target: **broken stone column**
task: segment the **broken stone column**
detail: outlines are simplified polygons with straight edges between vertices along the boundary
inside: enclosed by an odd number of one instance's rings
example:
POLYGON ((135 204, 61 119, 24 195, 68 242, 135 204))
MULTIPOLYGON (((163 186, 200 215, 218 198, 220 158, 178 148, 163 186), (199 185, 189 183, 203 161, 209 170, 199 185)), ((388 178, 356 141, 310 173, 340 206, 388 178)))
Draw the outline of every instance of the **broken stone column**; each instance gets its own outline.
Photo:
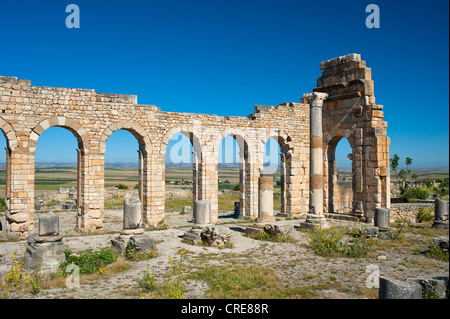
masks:
POLYGON ((264 222, 275 222, 273 211, 273 177, 265 176, 261 176, 259 179, 259 204, 258 217, 255 221, 259 223, 264 222))
POLYGON ((59 217, 51 211, 50 213, 40 214, 38 216, 38 232, 33 232, 28 236, 27 243, 27 247, 25 257, 25 267, 31 270, 35 270, 39 268, 42 273, 48 273, 57 271, 61 261, 65 260, 65 253, 64 255, 65 246, 62 242, 63 236, 59 234, 59 217))
POLYGON ((140 229, 142 226, 142 204, 138 198, 133 196, 127 193, 124 197, 123 210, 124 215, 123 216, 123 230, 129 229, 133 230, 134 229, 140 229))
POLYGON ((143 228, 142 213, 142 204, 138 197, 134 197, 128 194, 124 198, 124 203, 123 210, 124 214, 123 221, 123 228, 120 232, 119 236, 111 240, 112 248, 116 250, 119 255, 125 255, 128 244, 133 248, 145 254, 150 252, 156 241, 144 233, 145 229, 143 228))
POLYGON ((211 202, 208 200, 199 200, 194 202, 194 214, 193 223, 197 225, 207 225, 211 224, 211 202))
POLYGON ((305 222, 300 223, 300 228, 312 228, 316 226, 320 228, 324 228, 328 227, 326 220, 323 213, 323 181, 324 177, 323 170, 323 144, 322 121, 322 109, 324 100, 325 100, 329 94, 325 93, 314 92, 309 94, 305 94, 304 97, 310 105, 310 177, 309 212, 305 222))
POLYGON ((381 239, 389 239, 391 238, 389 234, 390 228, 390 209, 386 208, 376 208, 375 211, 374 226, 379 228, 379 236, 377 236, 381 239))
POLYGON ((415 282, 410 281, 402 282, 397 280, 393 280, 381 277, 379 279, 379 299, 422 299, 422 286, 415 282))
POLYGON ((448 298, 448 275, 440 275, 442 276, 436 275, 438 276, 422 276, 412 279, 408 279, 408 281, 414 282, 421 285, 422 289, 422 297, 425 299, 443 299, 448 298))
POLYGON ((432 227, 436 228, 447 229, 449 228, 449 203, 440 199, 436 198, 435 201, 435 219, 433 223, 432 227))

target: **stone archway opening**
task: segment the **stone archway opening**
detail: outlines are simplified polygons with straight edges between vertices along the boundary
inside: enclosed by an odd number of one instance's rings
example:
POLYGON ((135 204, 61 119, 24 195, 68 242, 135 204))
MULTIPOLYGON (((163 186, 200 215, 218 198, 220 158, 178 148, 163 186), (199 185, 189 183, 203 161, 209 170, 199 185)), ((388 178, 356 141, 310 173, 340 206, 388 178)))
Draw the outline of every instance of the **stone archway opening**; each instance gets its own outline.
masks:
POLYGON ((233 212, 233 217, 238 218, 240 213, 241 184, 244 180, 239 177, 241 176, 240 167, 240 148, 235 138, 231 135, 227 135, 221 140, 218 155, 218 213, 227 213, 227 217, 230 217, 228 213, 233 212))
POLYGON ((265 176, 269 176, 273 178, 273 205, 274 215, 284 215, 286 212, 286 203, 285 174, 284 155, 281 151, 279 143, 271 136, 267 141, 264 146, 263 161, 263 167, 262 174, 265 176))
POLYGON ((222 194, 218 201, 219 212, 233 211, 236 218, 250 219, 256 217, 251 215, 250 208, 250 201, 251 185, 250 181, 251 171, 251 165, 249 155, 249 149, 247 141, 241 135, 230 133, 221 138, 218 155, 218 188, 222 194), (228 180, 232 186, 229 194, 227 190, 220 190, 228 183, 224 183, 228 180), (239 192, 238 197, 236 192, 239 192))
POLYGON ((83 151, 83 143, 80 137, 74 130, 68 127, 60 126, 51 126, 43 131, 39 136, 36 142, 36 147, 34 153, 34 209, 35 213, 54 211, 59 215, 60 225, 60 232, 64 234, 77 228, 77 217, 81 207, 81 182, 82 166, 81 159, 83 151), (57 162, 54 158, 58 158, 57 162))
POLYGON ((328 190, 326 198, 327 211, 330 213, 352 214, 353 208, 353 183, 352 179, 353 173, 353 152, 350 144, 346 137, 338 136, 331 140, 328 146, 327 159, 327 163, 328 169, 326 173, 327 186, 328 190))
MULTIPOLYGON (((9 196, 9 185, 10 163, 9 159, 10 155, 10 149, 5 135, 3 131, 4 130, 0 130, 0 188, 0 215, 5 214, 7 209, 7 203, 9 196)), ((3 223, 3 219, 0 227, 7 227, 3 223)), ((0 229, 0 233, 1 231, 4 229, 0 229)))
POLYGON ((194 202, 198 200, 199 192, 198 188, 199 172, 198 158, 201 154, 197 154, 194 150, 194 139, 193 134, 183 131, 179 131, 171 136, 166 147, 165 156, 165 169, 164 173, 165 193, 165 212, 171 214, 186 214, 191 215, 194 208, 194 202))
POLYGON ((136 137, 133 133, 126 129, 118 129, 110 135, 106 141, 106 146, 104 158, 104 228, 110 230, 118 230, 122 229, 123 215, 123 203, 125 194, 129 194, 138 198, 142 201, 142 152, 139 146, 139 142, 140 136, 136 137))

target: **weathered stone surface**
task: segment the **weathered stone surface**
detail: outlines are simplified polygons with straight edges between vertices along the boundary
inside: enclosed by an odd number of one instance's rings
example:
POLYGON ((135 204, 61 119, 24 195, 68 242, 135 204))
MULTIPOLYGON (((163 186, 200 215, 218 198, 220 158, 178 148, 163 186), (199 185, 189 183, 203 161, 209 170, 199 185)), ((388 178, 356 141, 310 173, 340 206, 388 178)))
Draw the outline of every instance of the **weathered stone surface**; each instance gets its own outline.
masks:
POLYGON ((253 226, 247 226, 245 230, 245 234, 250 237, 253 237, 264 231, 264 229, 263 228, 256 225, 251 225, 253 226))
POLYGON ((421 285, 422 289, 422 298, 429 299, 441 299, 448 298, 448 288, 449 276, 422 276, 417 278, 409 279, 408 280, 415 283, 421 285))
POLYGON ((263 227, 262 227, 265 232, 271 235, 280 235, 284 236, 289 234, 292 230, 293 229, 292 225, 286 225, 268 224, 264 224, 263 227))
POLYGON ((69 200, 65 202, 62 205, 62 209, 72 210, 77 208, 77 205, 75 200, 69 200))
POLYGON ((194 221, 193 219, 194 224, 203 225, 211 224, 211 202, 206 200, 203 200, 199 201, 195 201, 194 204, 195 207, 194 212, 194 221))
MULTIPOLYGON (((322 125, 313 125, 310 119, 311 107, 303 97, 300 103, 290 102, 272 106, 254 106, 254 113, 247 117, 171 112, 165 112, 153 105, 137 105, 136 96, 100 93, 95 90, 33 86, 31 81, 0 75, 0 127, 6 138, 8 147, 7 169, 11 170, 6 187, 10 215, 7 219, 9 236, 16 234, 25 237, 32 231, 35 205, 34 178, 35 151, 39 137, 46 129, 56 126, 67 128, 76 135, 80 148, 78 152, 78 168, 79 194, 73 194, 79 201, 79 214, 76 228, 81 231, 94 231, 103 229, 104 205, 104 157, 107 140, 112 133, 120 129, 128 130, 137 138, 140 150, 139 181, 142 219, 154 226, 165 217, 165 188, 164 171, 167 146, 174 133, 183 132, 192 140, 194 151, 193 184, 195 200, 209 200, 211 204, 211 224, 218 222, 218 148, 224 136, 231 135, 238 141, 241 152, 241 200, 240 215, 245 219, 258 219, 258 184, 264 149, 259 145, 273 136, 279 143, 283 159, 281 194, 283 215, 294 216, 309 213, 310 185, 322 185, 322 195, 313 191, 313 196, 324 200, 314 201, 317 205, 313 214, 325 213, 333 201, 332 181, 329 168, 333 163, 333 148, 344 135, 352 146, 353 198, 343 200, 363 203, 360 214, 368 220, 372 219, 376 207, 389 207, 389 143, 381 105, 375 105, 374 86, 369 69, 359 55, 349 55, 321 62, 321 74, 312 95, 329 95, 323 102, 322 125), (327 161, 312 168, 308 159, 322 157, 310 155, 310 128, 323 133, 323 142, 330 150, 327 161), (310 182, 309 173, 323 166, 323 174, 313 175, 310 182)), ((312 139, 313 146, 318 146, 318 139, 312 139)), ((137 222, 123 228, 136 227, 137 222)))
POLYGON ((183 239, 192 244, 198 244, 202 241, 201 234, 203 229, 199 227, 194 226, 188 231, 183 234, 183 239))
POLYGON ((449 203, 440 199, 436 198, 435 201, 435 219, 433 223, 433 227, 437 228, 448 229, 449 227, 449 203))
POLYGON ((227 245, 231 237, 231 231, 228 227, 220 226, 208 226, 203 228, 200 235, 202 240, 207 242, 210 246, 217 247, 223 247, 227 245))
POLYGON ((142 253, 147 254, 151 252, 156 243, 156 240, 152 238, 149 234, 141 234, 143 235, 132 236, 130 237, 128 245, 133 248, 142 253))
POLYGON ((35 270, 39 268, 41 273, 49 273, 56 272, 58 269, 61 261, 65 260, 65 255, 63 251, 67 249, 61 240, 58 241, 41 243, 35 243, 31 245, 27 245, 25 256, 25 268, 31 270, 35 270))
POLYGON ((41 236, 51 236, 58 235, 59 233, 59 217, 55 214, 52 212, 48 212, 50 213, 39 214, 38 217, 38 235, 41 236))
POLYGON ((375 226, 371 227, 372 226, 364 226, 359 229, 359 234, 368 238, 368 237, 377 238, 379 233, 379 228, 375 226))
POLYGON ((136 229, 142 227, 142 205, 139 198, 133 196, 129 194, 124 195, 123 213, 124 211, 123 224, 123 229, 136 229))
POLYGON ((379 228, 380 233, 381 232, 385 232, 389 230, 390 230, 390 210, 387 208, 376 208, 375 213, 374 225, 379 228))
POLYGON ((434 240, 432 240, 435 245, 439 246, 439 248, 446 252, 450 251, 449 250, 449 237, 447 236, 442 236, 438 237, 432 239, 434 240))
POLYGON ((408 281, 404 282, 399 281, 385 278, 381 276, 379 279, 379 299, 422 299, 422 286, 417 283, 408 281))

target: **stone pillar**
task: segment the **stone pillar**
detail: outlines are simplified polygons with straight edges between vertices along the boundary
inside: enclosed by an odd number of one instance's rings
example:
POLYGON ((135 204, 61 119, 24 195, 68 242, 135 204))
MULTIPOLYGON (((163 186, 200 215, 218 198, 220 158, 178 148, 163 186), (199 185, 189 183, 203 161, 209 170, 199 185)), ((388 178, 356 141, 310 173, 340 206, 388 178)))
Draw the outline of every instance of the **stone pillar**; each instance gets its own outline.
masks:
POLYGON ((271 222, 269 223, 275 222, 273 211, 273 177, 267 176, 261 176, 259 179, 259 183, 258 200, 259 204, 258 213, 258 217, 255 221, 259 223, 264 222, 271 222))
POLYGON ((6 153, 6 165, 5 172, 6 176, 5 187, 5 201, 8 208, 8 203, 10 196, 10 172, 11 174, 10 165, 10 150, 7 146, 5 149, 6 153))
POLYGON ((281 205, 280 212, 281 216, 287 216, 286 205, 286 158, 285 154, 282 153, 280 156, 280 197, 281 205))
POLYGON ((207 225, 211 224, 211 202, 208 200, 200 200, 194 202, 194 221, 193 219, 194 224, 199 225, 207 225))
POLYGON ((80 149, 76 149, 77 153, 77 188, 76 203, 77 217, 80 213, 81 198, 82 190, 81 192, 82 187, 81 182, 82 184, 82 150, 80 149))
POLYGON ((328 94, 324 93, 315 92, 303 95, 310 105, 310 183, 309 206, 309 212, 305 223, 301 223, 301 227, 308 228, 315 226, 322 228, 326 227, 326 220, 323 214, 323 208, 324 204, 323 195, 323 181, 324 177, 323 170, 323 154, 322 117, 322 108, 324 100, 327 98, 328 94))
POLYGON ((449 227, 449 203, 440 199, 436 198, 435 201, 435 219, 433 223, 432 227, 437 228, 448 229, 449 227))
POLYGON ((144 170, 144 166, 143 151, 142 150, 138 150, 138 195, 139 199, 141 202, 142 203, 144 202, 143 191, 144 170))
POLYGON ((382 239, 389 239, 391 238, 389 233, 390 229, 390 209, 386 208, 376 208, 375 211, 374 226, 379 228, 379 238, 382 239))
POLYGON ((34 231, 27 239, 27 247, 25 255, 25 266, 27 269, 34 270, 39 268, 41 272, 46 273, 56 272, 61 262, 65 259, 64 251, 66 248, 62 242, 63 236, 59 234, 59 217, 52 212, 39 215, 39 222, 37 235, 34 231))

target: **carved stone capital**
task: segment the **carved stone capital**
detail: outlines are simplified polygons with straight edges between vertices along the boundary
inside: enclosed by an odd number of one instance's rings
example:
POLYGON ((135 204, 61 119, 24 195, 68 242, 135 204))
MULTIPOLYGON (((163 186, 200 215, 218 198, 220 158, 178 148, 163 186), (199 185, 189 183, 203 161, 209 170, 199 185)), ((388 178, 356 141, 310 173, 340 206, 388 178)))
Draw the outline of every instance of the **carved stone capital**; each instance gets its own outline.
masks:
POLYGON ((314 92, 312 93, 304 94, 304 98, 307 100, 311 107, 322 107, 323 105, 324 100, 328 97, 328 93, 314 92))

